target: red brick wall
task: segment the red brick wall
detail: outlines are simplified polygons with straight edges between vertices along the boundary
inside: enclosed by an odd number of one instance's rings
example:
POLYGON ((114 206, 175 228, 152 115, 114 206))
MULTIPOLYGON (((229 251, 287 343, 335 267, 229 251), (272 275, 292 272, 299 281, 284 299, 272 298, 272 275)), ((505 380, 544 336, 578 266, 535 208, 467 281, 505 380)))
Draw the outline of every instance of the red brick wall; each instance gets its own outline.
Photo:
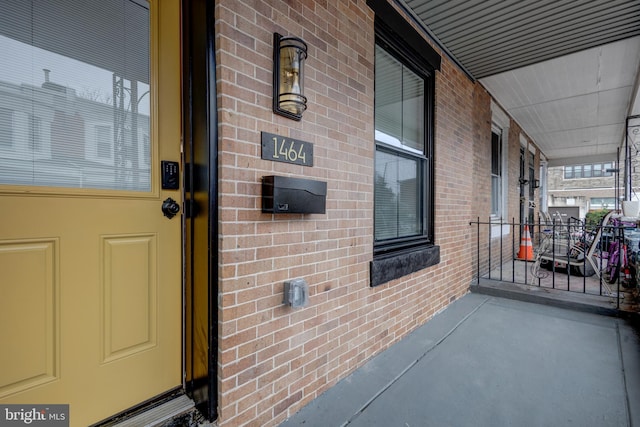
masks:
MULTIPOLYGON (((491 179, 491 125, 492 121, 491 104, 491 97, 479 83, 474 86, 474 107, 473 111, 474 137, 473 151, 474 155, 474 163, 472 167, 473 195, 472 211, 470 221, 478 221, 486 224, 490 220, 489 215, 491 211, 492 198, 491 179)), ((481 246, 480 261, 481 274, 485 274, 489 269, 489 260, 499 260, 499 254, 493 254, 489 257, 488 245, 489 239, 489 226, 485 224, 473 224, 471 228, 471 239, 476 245, 479 240, 481 246)), ((474 249, 471 254, 473 266, 473 274, 477 277, 478 265, 478 251, 474 249)))
MULTIPOLYGON (((502 241, 497 237, 489 238, 489 227, 491 204, 491 176, 490 172, 491 158, 491 125, 492 121, 491 102, 491 96, 481 84, 476 84, 474 93, 475 105, 473 112, 474 136, 473 193, 472 221, 473 225, 472 238, 476 245, 479 233, 480 250, 478 266, 478 252, 475 247, 472 253, 473 275, 477 277, 479 268, 481 276, 486 276, 489 270, 499 268, 501 263, 509 261, 518 253, 521 237, 519 229, 520 217, 519 168, 521 140, 520 135, 524 137, 528 144, 534 144, 531 140, 523 131, 517 122, 510 117, 507 150, 507 211, 502 219, 509 231, 515 223, 515 234, 510 231, 502 236, 502 241), (479 228, 477 224, 478 219, 480 223, 479 228)), ((540 153, 536 148, 535 169, 536 175, 539 179, 540 153)), ((536 220, 539 211, 538 200, 539 194, 536 190, 536 207, 534 211, 536 220)), ((528 180, 528 165, 525 176, 528 180)), ((527 189, 525 197, 529 198, 527 189)), ((491 276, 495 279, 500 276, 491 276)))
POLYGON ((468 291, 474 270, 475 234, 468 222, 489 211, 490 181, 485 162, 490 140, 490 123, 486 121, 490 100, 486 92, 443 56, 442 70, 436 73, 436 111, 435 122, 436 242, 441 248, 441 263, 376 288, 369 287, 369 266, 373 250, 374 96, 374 16, 364 0, 286 1, 216 0, 216 33, 220 148, 219 157, 219 245, 219 405, 221 426, 256 425, 277 425, 377 353, 391 345, 468 291), (272 114, 272 33, 302 37, 309 45, 305 84, 309 107, 300 123, 272 114), (261 213, 261 176, 276 174, 327 181, 327 212, 323 215, 273 215, 261 213), (260 131, 297 138, 314 144, 314 167, 307 167, 261 160, 260 131), (309 306, 295 310, 281 304, 284 280, 303 277, 310 286, 309 306))

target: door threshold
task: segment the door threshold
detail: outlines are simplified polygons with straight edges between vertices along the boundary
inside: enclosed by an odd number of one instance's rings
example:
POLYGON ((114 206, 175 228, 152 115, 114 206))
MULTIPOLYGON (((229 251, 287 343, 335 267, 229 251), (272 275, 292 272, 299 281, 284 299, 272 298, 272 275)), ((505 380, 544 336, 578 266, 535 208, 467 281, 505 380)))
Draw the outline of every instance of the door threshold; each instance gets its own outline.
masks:
POLYGON ((131 416, 101 425, 105 427, 200 427, 214 427, 215 423, 207 422, 200 412, 195 407, 194 401, 184 394, 181 394, 161 404, 148 407, 148 408, 131 416))

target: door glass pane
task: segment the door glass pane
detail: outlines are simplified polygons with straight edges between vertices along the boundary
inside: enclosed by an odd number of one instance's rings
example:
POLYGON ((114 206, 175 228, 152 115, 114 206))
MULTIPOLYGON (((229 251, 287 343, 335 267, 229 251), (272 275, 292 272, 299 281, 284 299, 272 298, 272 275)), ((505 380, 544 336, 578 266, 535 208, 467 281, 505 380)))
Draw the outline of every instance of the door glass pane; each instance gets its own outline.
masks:
POLYGON ((0 64, 0 184, 144 191, 151 190, 150 152, 149 39, 149 8, 147 3, 139 0, 104 0, 92 2, 81 0, 50 1, 4 0, 0 18, 0 57, 5 58, 0 64))
POLYGON ((10 149, 13 144, 13 110, 6 108, 0 108, 0 150, 6 149, 10 149))

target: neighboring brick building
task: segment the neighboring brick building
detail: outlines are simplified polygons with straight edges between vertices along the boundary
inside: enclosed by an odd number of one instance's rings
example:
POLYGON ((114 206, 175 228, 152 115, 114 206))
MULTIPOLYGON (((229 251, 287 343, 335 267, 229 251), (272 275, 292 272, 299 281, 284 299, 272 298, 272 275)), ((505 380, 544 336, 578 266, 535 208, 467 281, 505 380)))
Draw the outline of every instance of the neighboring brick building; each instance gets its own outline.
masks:
MULTIPOLYGON (((603 209, 621 209, 621 201, 625 199, 625 166, 612 161, 606 161, 599 163, 579 164, 548 168, 547 180, 548 190, 548 210, 551 215, 565 219, 569 216, 583 219, 588 212, 603 209)), ((630 151, 629 162, 631 169, 629 180, 630 186, 630 200, 639 200, 640 160, 633 145, 630 151)))
POLYGON ((583 218, 590 211, 604 209, 617 209, 621 204, 616 203, 616 197, 622 197, 621 189, 616 190, 617 174, 610 171, 615 168, 613 161, 596 164, 574 165, 562 167, 549 167, 548 172, 548 212, 556 219, 566 221, 568 217, 583 218))

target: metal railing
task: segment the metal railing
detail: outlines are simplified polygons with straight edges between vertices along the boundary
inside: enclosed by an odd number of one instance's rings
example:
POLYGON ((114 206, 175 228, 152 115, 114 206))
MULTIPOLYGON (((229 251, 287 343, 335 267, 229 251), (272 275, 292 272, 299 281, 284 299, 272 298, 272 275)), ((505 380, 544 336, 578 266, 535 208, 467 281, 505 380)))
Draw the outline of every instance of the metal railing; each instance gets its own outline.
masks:
POLYGON ((640 231, 635 224, 622 223, 620 218, 610 214, 598 225, 588 225, 574 217, 567 222, 539 220, 533 224, 517 223, 513 219, 510 223, 478 220, 469 223, 476 229, 476 281, 487 280, 535 286, 600 296, 615 300, 616 309, 620 309, 621 300, 635 291, 637 296, 638 285, 636 266, 640 264, 640 231))

